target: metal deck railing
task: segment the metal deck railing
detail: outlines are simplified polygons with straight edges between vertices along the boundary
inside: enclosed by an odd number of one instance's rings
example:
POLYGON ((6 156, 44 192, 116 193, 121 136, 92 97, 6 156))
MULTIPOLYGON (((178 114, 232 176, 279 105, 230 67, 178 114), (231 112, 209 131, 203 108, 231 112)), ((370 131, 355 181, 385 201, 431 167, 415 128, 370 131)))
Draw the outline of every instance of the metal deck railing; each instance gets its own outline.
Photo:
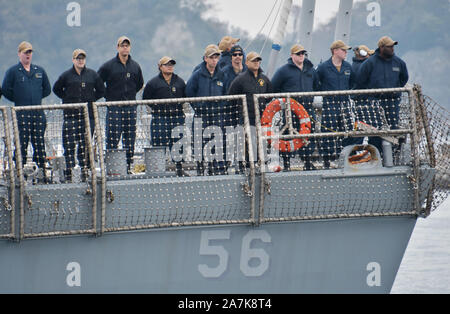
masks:
POLYGON ((99 234, 116 231, 218 224, 255 224, 312 219, 350 218, 371 216, 428 215, 448 196, 448 112, 421 94, 419 86, 393 89, 253 95, 254 110, 249 110, 246 95, 93 103, 90 117, 88 104, 52 105, 0 108, 1 155, 0 216, 0 238, 15 239, 82 234, 99 234), (45 167, 41 170, 33 145, 29 145, 26 156, 21 157, 23 129, 30 128, 31 134, 37 127, 45 127, 45 167), (375 143, 377 139, 388 147, 378 146, 378 153, 370 151, 364 140, 375 143), (33 119, 37 112, 44 112, 46 119, 45 126, 38 125, 33 119), (360 153, 370 159, 352 164, 346 158, 356 158, 360 153), (296 103, 290 100, 296 100, 305 110, 301 118, 296 103))

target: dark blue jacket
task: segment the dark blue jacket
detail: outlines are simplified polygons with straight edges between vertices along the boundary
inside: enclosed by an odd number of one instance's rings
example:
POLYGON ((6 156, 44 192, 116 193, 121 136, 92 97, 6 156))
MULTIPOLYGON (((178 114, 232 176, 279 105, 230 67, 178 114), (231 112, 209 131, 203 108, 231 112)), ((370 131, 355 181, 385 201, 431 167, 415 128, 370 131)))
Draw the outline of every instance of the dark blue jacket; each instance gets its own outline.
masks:
MULTIPOLYGON (((300 68, 294 64, 292 58, 289 58, 287 63, 279 68, 275 73, 271 80, 274 93, 289 92, 308 92, 316 90, 319 88, 318 79, 316 72, 312 63, 307 59, 304 60, 303 70, 300 70, 300 68)), ((305 100, 300 100, 301 103, 306 102, 311 103, 314 97, 309 97, 305 100)))
POLYGON ((32 64, 31 64, 29 73, 25 70, 20 62, 16 65, 11 67, 6 73, 3 82, 3 95, 17 106, 32 105, 40 105, 43 98, 47 97, 51 92, 51 88, 48 77, 45 71, 42 67, 32 64))
POLYGON ((359 73, 359 69, 364 61, 368 59, 359 59, 355 57, 353 57, 352 61, 352 67, 353 73, 354 73, 356 77, 356 81, 357 81, 358 73, 359 73))
POLYGON ((143 86, 144 82, 141 69, 138 63, 136 62, 129 55, 126 65, 122 64, 117 53, 116 56, 102 65, 98 71, 98 73, 106 84, 106 93, 105 97, 107 101, 134 100, 136 99, 136 95, 143 86))
MULTIPOLYGON (((267 76, 263 74, 261 67, 258 71, 257 77, 255 77, 253 73, 247 69, 247 70, 239 74, 232 82, 228 91, 228 95, 246 95, 249 119, 251 125, 255 125, 256 118, 255 113, 253 94, 273 93, 273 90, 271 82, 267 76)), ((270 100, 263 98, 258 99, 260 102, 259 107, 261 112, 265 106, 270 100)), ((238 104, 241 121, 243 121, 242 104, 238 104)))
POLYGON ((202 66, 204 62, 203 60, 202 62, 195 66, 192 72, 192 74, 199 70, 202 66))
MULTIPOLYGON (((227 91, 232 82, 240 73, 236 74, 231 63, 222 69, 225 75, 225 90, 227 91)), ((244 63, 243 68, 241 73, 247 70, 247 67, 244 63)))
POLYGON ((192 72, 192 74, 198 70, 202 67, 205 61, 204 60, 204 56, 201 57, 201 62, 195 66, 192 72))
MULTIPOLYGON (((186 85, 183 79, 182 79, 174 73, 169 84, 166 82, 161 72, 153 78, 146 84, 143 95, 143 100, 150 99, 156 99, 179 98, 185 97, 185 91, 186 85)), ((170 104, 164 104, 150 105, 153 111, 153 114, 161 116, 183 116, 182 105, 179 103, 172 103, 170 104)))
POLYGON ((320 64, 317 69, 317 72, 321 91, 347 90, 351 90, 354 86, 355 80, 355 73, 353 73, 351 65, 347 61, 342 61, 341 70, 338 72, 337 68, 333 65, 331 57, 328 60, 320 64))
POLYGON ((364 89, 391 88, 401 87, 405 86, 409 78, 407 67, 404 61, 395 55, 389 59, 385 59, 380 56, 378 48, 373 55, 367 61, 362 64, 357 75, 357 89, 364 89))
MULTIPOLYGON (((104 97, 105 91, 104 83, 98 74, 93 70, 85 67, 80 74, 77 73, 74 67, 62 73, 53 86, 53 92, 60 98, 61 98, 64 104, 71 103, 81 103, 88 102, 90 116, 93 117, 92 107, 92 103, 103 97, 104 97)), ((64 109, 64 115, 75 115, 81 113, 80 109, 64 109)))
MULTIPOLYGON (((206 62, 203 62, 202 66, 192 74, 187 83, 186 88, 186 97, 197 97, 220 96, 225 95, 225 77, 223 71, 216 66, 213 76, 212 77, 206 67, 206 62)), ((217 102, 201 102, 197 103, 193 103, 192 106, 197 114, 209 114, 220 111, 221 104, 217 102)))
POLYGON ((227 66, 230 65, 231 65, 231 57, 232 59, 231 52, 229 51, 223 51, 221 54, 219 61, 217 65, 220 69, 222 69, 227 66))

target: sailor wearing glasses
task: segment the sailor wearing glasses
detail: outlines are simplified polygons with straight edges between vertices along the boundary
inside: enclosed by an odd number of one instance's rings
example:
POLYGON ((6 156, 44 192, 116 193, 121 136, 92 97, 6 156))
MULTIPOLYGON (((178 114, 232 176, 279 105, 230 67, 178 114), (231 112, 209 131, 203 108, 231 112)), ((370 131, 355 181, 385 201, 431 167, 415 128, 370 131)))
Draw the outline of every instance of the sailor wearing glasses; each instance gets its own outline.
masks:
POLYGON ((247 66, 245 65, 244 58, 245 54, 241 46, 235 45, 230 49, 231 57, 231 63, 227 65, 222 69, 225 75, 225 90, 228 90, 229 86, 230 86, 232 81, 241 73, 247 69, 247 66))
MULTIPOLYGON (((61 74, 53 87, 53 92, 60 98, 64 104, 75 103, 88 103, 88 108, 90 124, 90 134, 92 135, 95 127, 92 103, 103 97, 105 93, 105 88, 102 80, 95 70, 86 67, 86 52, 81 49, 75 49, 72 54, 72 60, 73 66, 68 70, 61 74)), ((82 171, 82 181, 85 181, 89 165, 87 158, 85 135, 85 123, 82 108, 64 108, 63 139, 64 154, 66 163, 65 178, 68 183, 72 180, 72 170, 75 165, 75 151, 77 154, 77 158, 82 171)))
MULTIPOLYGON (((182 104, 179 103, 161 104, 153 104, 149 106, 152 110, 151 133, 152 146, 165 147, 171 149, 176 139, 172 138, 172 131, 179 126, 184 125, 185 119, 182 108, 182 104)), ((158 65, 159 74, 154 77, 146 84, 143 95, 143 100, 152 99, 180 98, 185 97, 185 91, 186 85, 183 79, 173 72, 177 61, 168 56, 164 56, 159 60, 158 65)), ((183 176, 181 161, 176 161, 177 176, 183 176)))
MULTIPOLYGON (((295 44, 290 51, 290 57, 285 65, 281 66, 275 73, 271 81, 275 93, 300 92, 310 92, 318 89, 318 80, 316 72, 312 63, 307 57, 307 51, 299 44, 295 44)), ((314 170, 315 168, 311 161, 311 156, 314 150, 315 146, 314 140, 309 139, 309 144, 301 149, 299 152, 301 158, 304 162, 304 170, 314 170)), ((311 118, 312 127, 314 130, 315 112, 313 106, 313 97, 296 97, 295 99, 305 108, 312 119, 311 118)), ((284 168, 287 171, 290 167, 290 157, 293 157, 291 153, 280 153, 280 156, 283 158, 284 168)), ((293 127, 298 130, 300 121, 294 118, 293 123, 294 123, 293 127)))
POLYGON ((220 52, 221 50, 221 55, 217 66, 221 69, 230 64, 232 60, 232 54, 231 50, 236 44, 241 39, 237 38, 234 38, 230 36, 224 36, 218 45, 220 52))

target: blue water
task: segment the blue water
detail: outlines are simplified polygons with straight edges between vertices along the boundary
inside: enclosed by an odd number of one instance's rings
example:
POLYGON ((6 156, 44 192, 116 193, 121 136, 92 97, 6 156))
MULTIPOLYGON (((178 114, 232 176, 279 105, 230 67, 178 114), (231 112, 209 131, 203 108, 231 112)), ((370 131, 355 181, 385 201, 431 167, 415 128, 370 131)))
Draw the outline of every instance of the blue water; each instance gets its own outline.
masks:
POLYGON ((414 230, 392 288, 391 293, 396 294, 405 294, 450 293, 450 197, 426 219, 419 219, 414 230))

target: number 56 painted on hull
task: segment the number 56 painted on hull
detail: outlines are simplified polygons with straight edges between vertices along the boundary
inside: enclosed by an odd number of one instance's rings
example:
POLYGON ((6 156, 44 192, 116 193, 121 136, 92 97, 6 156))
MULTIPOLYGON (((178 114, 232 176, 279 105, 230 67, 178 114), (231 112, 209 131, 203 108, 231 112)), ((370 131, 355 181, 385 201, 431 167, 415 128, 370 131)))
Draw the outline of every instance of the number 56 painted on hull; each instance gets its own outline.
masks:
MULTIPOLYGON (((270 257, 264 249, 260 248, 251 248, 252 241, 257 240, 267 243, 271 243, 271 236, 266 230, 250 230, 242 237, 240 260, 240 269, 243 274, 248 277, 258 277, 263 275, 268 270, 270 262, 270 257), (250 266, 250 259, 255 259, 259 260, 259 263, 252 263, 257 265, 255 266, 250 266)), ((212 245, 209 241, 218 240, 230 240, 231 234, 231 230, 213 230, 209 231, 202 231, 201 234, 199 254, 203 256, 217 256, 219 260, 218 264, 214 266, 210 266, 206 264, 198 264, 198 271, 206 278, 219 278, 228 268, 229 256, 229 252, 225 249, 223 245, 212 245)))

